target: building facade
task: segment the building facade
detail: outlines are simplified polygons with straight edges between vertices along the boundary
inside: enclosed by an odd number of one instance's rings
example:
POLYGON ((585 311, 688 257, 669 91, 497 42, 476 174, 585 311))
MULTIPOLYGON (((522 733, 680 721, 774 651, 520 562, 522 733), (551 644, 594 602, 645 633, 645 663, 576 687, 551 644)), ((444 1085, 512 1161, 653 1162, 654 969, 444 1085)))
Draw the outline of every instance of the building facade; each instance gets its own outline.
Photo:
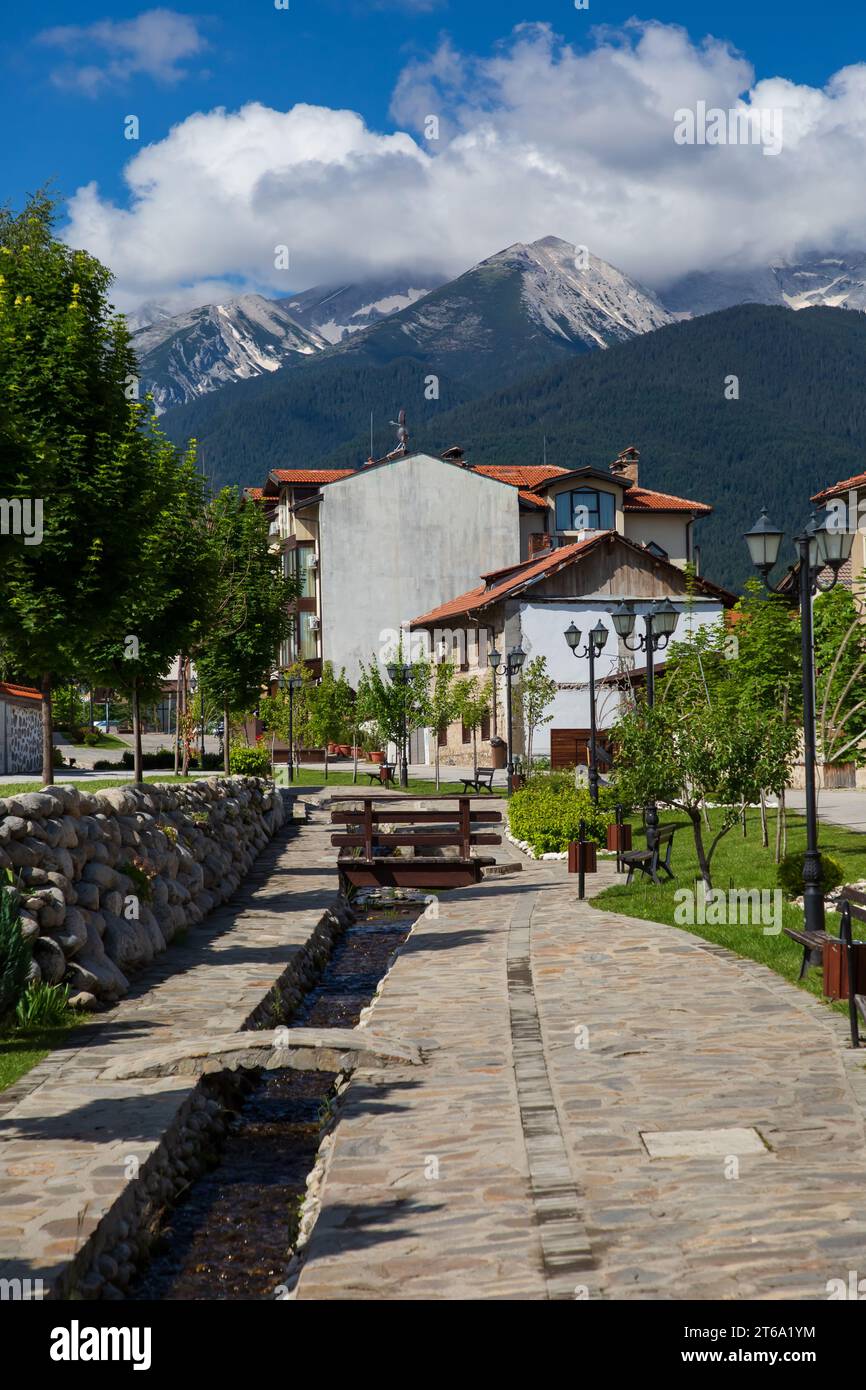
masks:
POLYGON ((33 688, 0 682, 0 773, 6 775, 40 773, 42 769, 42 728, 41 693, 33 688))
MULTIPOLYGON (((616 636, 610 615, 623 602, 630 602, 637 617, 636 634, 646 630, 642 619, 655 601, 667 598, 680 613, 671 641, 682 640, 702 626, 716 624, 736 599, 705 580, 688 576, 682 567, 653 553, 651 548, 611 530, 587 535, 567 546, 553 546, 537 557, 501 573, 483 576, 478 587, 415 619, 412 629, 425 634, 432 655, 458 653, 455 662, 462 676, 496 683, 494 713, 481 734, 479 758, 484 765, 492 759, 491 737, 507 737, 507 700, 503 672, 506 653, 519 643, 528 661, 543 655, 547 674, 556 684, 556 693, 546 713, 551 719, 534 732, 532 754, 550 758, 553 766, 572 766, 587 760, 590 724, 589 657, 574 655, 564 637, 572 622, 582 633, 581 653, 590 630, 600 623, 608 630, 607 642, 595 662, 597 727, 601 732, 614 723, 629 687, 646 679, 645 655, 633 651, 616 636), (503 659, 496 676, 491 676, 489 655, 494 645, 503 659)), ((473 758, 470 732, 457 722, 438 737, 440 760, 448 764, 464 764, 473 758)), ((524 754, 524 732, 518 721, 513 731, 514 753, 524 754)), ((657 666, 665 660, 662 651, 656 655, 657 666)))

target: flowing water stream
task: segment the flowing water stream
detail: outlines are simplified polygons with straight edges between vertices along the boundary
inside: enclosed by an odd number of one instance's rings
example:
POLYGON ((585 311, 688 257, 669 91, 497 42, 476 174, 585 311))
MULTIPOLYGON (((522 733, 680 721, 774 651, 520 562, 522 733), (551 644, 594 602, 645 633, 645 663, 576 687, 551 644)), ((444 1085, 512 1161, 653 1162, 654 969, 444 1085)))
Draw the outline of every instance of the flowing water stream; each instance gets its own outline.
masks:
MULTIPOLYGON (((185 1198, 165 1214, 148 1262, 127 1295, 135 1300, 267 1299, 279 1285, 291 1257, 307 1176, 314 1163, 336 1076, 330 1073, 297 1071, 289 1068, 260 1073, 231 1123, 216 1166, 193 1182, 185 1198)), ((337 942, 323 975, 291 1019, 291 1026, 353 1027, 375 993, 396 949, 405 941, 424 903, 398 902, 391 907, 370 906, 337 942)))

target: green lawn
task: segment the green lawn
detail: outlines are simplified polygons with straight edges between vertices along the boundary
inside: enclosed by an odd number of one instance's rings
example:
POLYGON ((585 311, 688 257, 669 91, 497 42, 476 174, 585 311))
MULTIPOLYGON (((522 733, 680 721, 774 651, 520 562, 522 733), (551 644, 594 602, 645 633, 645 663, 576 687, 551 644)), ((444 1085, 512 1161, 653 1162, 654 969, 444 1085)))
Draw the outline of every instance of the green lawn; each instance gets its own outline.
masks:
MULTIPOLYGON (((111 778, 93 778, 70 775, 69 769, 57 768, 55 772, 55 780, 57 784, 78 786, 84 792, 91 792, 130 785, 134 780, 131 776, 111 778)), ((0 799, 16 796, 21 793, 47 790, 40 781, 31 781, 16 783, 0 783, 0 799)), ((168 783, 198 780, 198 774, 193 774, 188 778, 168 772, 147 772, 144 780, 168 783)), ((224 775, 211 770, 205 776, 219 776, 224 775)))
POLYGON ((82 1018, 77 1018, 65 1027, 44 1030, 0 1032, 0 1092, 12 1085, 60 1044, 71 1027, 80 1025, 82 1018))
MULTIPOLYGON (((126 750, 131 749, 132 745, 129 741, 114 735, 98 732, 98 741, 88 744, 72 744, 75 749, 85 751, 92 749, 119 749, 126 750)), ((58 731, 69 741, 69 735, 63 731, 58 731)))
MULTIPOLYGON (((326 782, 323 769, 303 767, 295 770, 293 785, 322 787, 331 786, 353 786, 352 770, 342 767, 329 769, 329 774, 326 782)), ((434 780, 410 778, 408 791, 414 795, 436 795, 436 788, 434 780)), ((462 782, 450 782, 443 779, 440 788, 440 794, 454 795, 463 792, 462 782)), ((359 790, 373 791, 377 790, 377 784, 369 782, 366 772, 359 771, 357 786, 359 790)), ((400 790, 399 785, 395 785, 395 790, 400 790)))
MULTIPOLYGON (((691 825, 687 822, 674 838, 671 865, 677 877, 656 887, 643 875, 635 878, 630 886, 612 886, 591 899, 594 905, 627 915, 675 925, 763 964, 795 983, 803 950, 782 933, 767 936, 761 924, 692 925, 674 921, 676 890, 693 887, 699 872, 691 825)), ((747 814, 747 837, 738 825, 720 841, 711 866, 713 886, 726 892, 732 887, 762 889, 776 888, 776 867, 773 861, 775 812, 768 812, 770 849, 761 847, 759 812, 755 809, 747 814)), ((866 878, 866 834, 822 823, 819 827, 819 847, 839 861, 846 871, 847 884, 866 878)), ((788 852, 805 849, 805 823, 802 817, 788 816, 788 852)), ((803 928, 803 912, 784 900, 781 925, 803 928)), ((810 970, 804 983, 813 994, 822 995, 822 971, 810 970)), ((661 824, 684 820, 680 814, 659 808, 661 824)), ((639 820, 633 826, 633 846, 643 846, 644 839, 639 820)), ((838 932, 838 915, 828 912, 827 930, 838 932)), ((710 811, 710 822, 717 825, 720 812, 710 811)), ((704 832, 705 847, 712 838, 704 832)))

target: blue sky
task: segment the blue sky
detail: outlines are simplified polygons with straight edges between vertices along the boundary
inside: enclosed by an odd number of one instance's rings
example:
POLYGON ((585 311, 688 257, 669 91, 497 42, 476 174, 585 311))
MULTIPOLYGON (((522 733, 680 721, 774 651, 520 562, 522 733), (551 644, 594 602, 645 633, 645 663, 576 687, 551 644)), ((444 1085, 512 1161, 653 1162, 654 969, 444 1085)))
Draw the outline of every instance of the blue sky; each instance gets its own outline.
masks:
MULTIPOLYGON (((226 177, 216 165, 224 132, 212 122, 209 151, 186 180, 167 135, 197 113, 234 112, 254 103, 279 114, 302 105, 359 113, 364 129, 377 137, 404 131, 428 153, 417 127, 426 101, 446 123, 439 155, 455 137, 478 134, 491 112, 498 140, 546 169, 547 178, 566 177, 575 191, 575 214, 536 181, 515 189, 514 229, 487 216, 483 230, 460 241, 450 227, 424 238, 421 196, 405 152, 351 142, 316 194, 306 166, 304 200, 294 184, 281 205, 288 240, 298 244, 294 289, 326 270, 329 255, 339 273, 434 257, 450 272, 479 253, 542 232, 521 202, 549 197, 558 223, 546 230, 569 236, 589 200, 604 196, 606 145, 620 205, 633 205, 630 240, 611 238, 610 252, 656 280, 670 270, 661 248, 640 250, 638 205, 657 202, 660 215, 701 222, 700 207, 684 204, 679 167, 660 163, 654 186, 643 188, 615 129, 618 107, 634 100, 630 79, 601 88, 591 111, 581 98, 593 72, 576 64, 566 87, 567 53, 593 58, 607 41, 599 26, 615 34, 636 12, 611 0, 591 0, 586 11, 565 0, 291 0, 285 12, 266 0, 201 0, 200 4, 169 3, 155 13, 147 4, 42 3, 8 15, 0 55, 4 140, 4 196, 15 202, 49 178, 66 199, 93 185, 88 204, 71 207, 72 233, 114 264, 129 297, 216 282, 270 285, 264 252, 249 261, 237 250, 244 226, 226 246, 180 257, 162 270, 154 264, 157 216, 162 218, 167 241, 193 235, 188 208, 175 227, 169 202, 194 187, 205 221, 226 216, 233 204, 230 184, 211 208, 204 183, 226 177), (355 247, 323 249, 328 239, 318 220, 327 205, 346 230, 345 178, 359 179, 364 165, 373 169, 391 213, 379 259, 355 247), (541 110, 548 82, 543 60, 563 86, 562 124, 572 121, 573 149, 563 151, 556 110, 541 110), (417 219, 401 249, 392 230, 403 187, 415 189, 417 219), (156 151, 131 196, 123 171, 146 148, 156 151), (147 180, 162 189, 162 204, 147 219, 122 217, 148 200, 147 180), (149 241, 150 265, 139 275, 135 268, 135 242, 149 241), (591 175, 586 164, 581 125, 596 132, 591 175), (131 113, 140 119, 140 141, 124 140, 123 121, 131 113), (514 39, 517 25, 532 25, 535 45, 514 39), (148 32, 128 30, 150 14, 148 32), (402 94, 395 106, 394 91, 403 73, 402 94)), ((743 55, 745 78, 728 59, 711 62, 706 96, 731 103, 755 82, 780 77, 807 96, 785 96, 805 109, 839 70, 866 60, 866 12, 849 4, 732 0, 722 6, 658 0, 638 18, 687 30, 692 71, 698 71, 709 21, 715 38, 743 55)), ((731 178, 742 183, 745 204, 772 175, 775 204, 782 206, 807 179, 813 200, 820 165, 815 144, 807 161, 798 136, 799 169, 787 151, 781 160, 692 165, 718 202, 719 216, 732 217, 731 178)), ((274 169, 262 167, 256 195, 263 246, 278 225, 267 190, 286 173, 282 126, 250 135, 274 144, 274 169)), ((799 240, 866 238, 866 212, 856 200, 832 223, 795 215, 799 240)), ((478 180, 460 183, 439 159, 437 184, 425 175, 428 225, 449 195, 464 219, 478 180)), ((676 104, 679 58, 644 54, 641 70, 651 91, 662 70, 666 108, 676 104)), ((689 265, 720 252, 707 230, 682 247, 689 265)), ((866 118, 859 91, 833 104, 855 132, 866 118)), ((835 177, 861 150, 839 145, 828 161, 835 177)), ((754 227, 734 254, 768 255, 754 227)), ((379 225, 361 217, 358 236, 378 237, 379 225)), ((239 138, 228 157, 244 164, 244 141, 239 138)), ((498 201, 503 193, 481 180, 484 197, 498 201)), ((682 90, 691 102, 697 88, 685 75, 682 90)), ((633 28, 611 42, 636 43, 633 28)), ((647 160, 634 136, 635 166, 647 160)), ((828 113, 821 139, 839 124, 828 113)))

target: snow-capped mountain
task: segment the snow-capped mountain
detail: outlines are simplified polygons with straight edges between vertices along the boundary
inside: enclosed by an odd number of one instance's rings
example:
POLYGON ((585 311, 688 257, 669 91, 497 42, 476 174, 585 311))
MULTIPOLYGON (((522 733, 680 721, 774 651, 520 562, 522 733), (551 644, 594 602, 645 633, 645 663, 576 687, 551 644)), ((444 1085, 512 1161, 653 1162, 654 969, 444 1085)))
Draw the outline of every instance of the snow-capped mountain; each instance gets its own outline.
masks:
POLYGON ((530 318, 552 335, 602 348, 669 323, 673 318, 653 293, 611 265, 559 238, 551 236, 527 245, 518 244, 485 261, 480 268, 502 265, 518 271, 522 280, 522 301, 530 318))
POLYGON ((694 272, 676 282, 660 296, 668 309, 679 316, 695 316, 750 302, 784 306, 797 310, 808 307, 821 306, 866 310, 866 252, 843 253, 815 252, 795 262, 782 262, 749 270, 727 267, 705 272, 694 272))
POLYGON ((674 321, 655 295, 613 267, 558 237, 547 237, 530 244, 519 243, 506 248, 360 335, 344 341, 334 350, 380 363, 403 357, 417 357, 430 366, 459 371, 464 379, 483 376, 495 382, 552 362, 564 354, 603 348, 674 321))
POLYGON ((151 391, 158 412, 181 405, 230 383, 277 370, 288 362, 315 354, 327 346, 325 340, 296 321, 281 302, 268 300, 258 295, 244 295, 223 304, 206 305, 171 317, 159 312, 159 306, 147 305, 138 313, 152 315, 150 323, 133 333, 132 344, 139 361, 142 394, 151 391))
POLYGON ((295 320, 331 344, 337 344, 349 335, 368 327, 412 305, 441 283, 441 279, 422 276, 324 287, 318 286, 281 302, 295 320))

